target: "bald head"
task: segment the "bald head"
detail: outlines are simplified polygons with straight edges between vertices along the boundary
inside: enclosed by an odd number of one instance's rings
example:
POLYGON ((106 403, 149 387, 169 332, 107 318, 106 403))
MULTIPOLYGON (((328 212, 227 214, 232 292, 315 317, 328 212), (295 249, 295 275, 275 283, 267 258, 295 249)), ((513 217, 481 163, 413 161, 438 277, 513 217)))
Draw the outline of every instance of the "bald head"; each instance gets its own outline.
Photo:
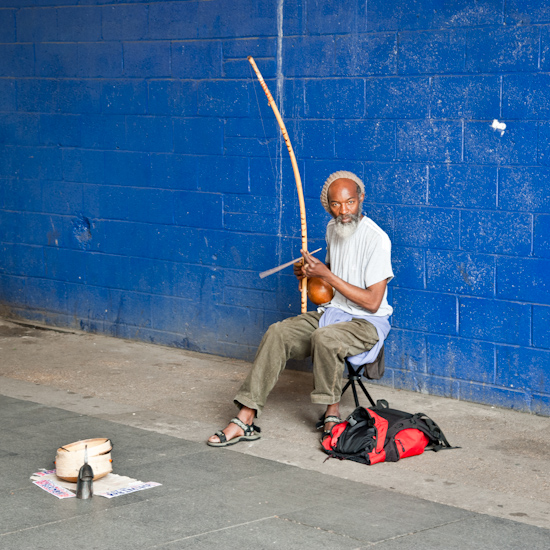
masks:
POLYGON ((350 179, 344 178, 340 178, 332 182, 328 190, 328 197, 329 203, 334 200, 338 200, 332 197, 339 196, 343 193, 348 197, 355 196, 362 202, 364 197, 358 184, 350 179))

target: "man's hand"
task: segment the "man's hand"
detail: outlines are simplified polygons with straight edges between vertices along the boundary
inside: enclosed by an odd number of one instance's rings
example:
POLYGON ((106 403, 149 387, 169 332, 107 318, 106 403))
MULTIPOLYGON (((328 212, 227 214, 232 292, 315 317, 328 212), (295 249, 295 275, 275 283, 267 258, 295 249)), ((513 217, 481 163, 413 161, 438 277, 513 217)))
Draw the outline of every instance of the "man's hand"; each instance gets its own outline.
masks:
MULTIPOLYGON (((301 267, 302 278, 305 277, 311 278, 312 277, 317 277, 323 279, 332 274, 329 269, 324 263, 313 256, 306 251, 301 250, 303 257, 303 264, 301 267)), ((294 264, 295 266, 298 264, 294 264)))
POLYGON ((304 275, 302 271, 303 265, 303 260, 300 260, 300 261, 293 264, 294 275, 296 276, 299 281, 301 281, 304 277, 304 275))

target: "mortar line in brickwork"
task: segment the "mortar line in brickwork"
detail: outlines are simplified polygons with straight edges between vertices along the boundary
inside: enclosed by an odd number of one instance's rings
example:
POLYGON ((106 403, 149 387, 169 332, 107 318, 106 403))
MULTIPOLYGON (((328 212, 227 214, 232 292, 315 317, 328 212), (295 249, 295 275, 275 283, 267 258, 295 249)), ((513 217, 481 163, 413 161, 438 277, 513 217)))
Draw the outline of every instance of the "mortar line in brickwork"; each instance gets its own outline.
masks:
MULTIPOLYGON (((363 118, 367 118, 367 88, 366 84, 367 80, 365 77, 363 80, 362 78, 363 88, 363 118)), ((335 142, 335 146, 336 148, 336 144, 335 142)))
MULTIPOLYGON (((145 5, 145 32, 146 32, 145 36, 149 36, 150 28, 150 4, 148 3, 146 4, 145 5)), ((170 44, 170 57, 169 61, 170 65, 170 72, 171 78, 173 78, 172 71, 172 41, 170 44)))
POLYGON ((497 273, 497 261, 498 257, 495 255, 493 255, 494 262, 493 277, 493 299, 495 299, 498 297, 497 288, 497 280, 498 282, 497 273))
POLYGON ((430 190, 430 178, 429 165, 426 165, 426 189, 425 200, 426 206, 429 206, 429 202, 430 196, 429 192, 430 190))
POLYGON ((399 63, 400 43, 400 34, 401 33, 397 32, 395 33, 396 37, 396 46, 395 65, 396 71, 395 76, 399 75, 399 63))
MULTIPOLYGON (((103 31, 103 9, 100 9, 99 12, 99 22, 100 36, 102 41, 104 40, 103 31)), ((57 9, 56 11, 56 18, 57 16, 57 9)))
MULTIPOLYGON (((221 224, 224 229, 226 227, 225 223, 226 223, 225 217, 226 219, 225 213, 226 215, 225 206, 225 194, 222 193, 220 196, 221 208, 221 224)), ((250 181, 250 164, 249 161, 247 165, 248 179, 248 192, 250 192, 250 186, 251 188, 250 181)), ((173 214, 174 218, 175 216, 175 211, 173 214)))
POLYGON ((461 119, 461 162, 464 162, 465 144, 465 123, 464 119, 461 119))
POLYGON ((457 296, 455 297, 456 305, 456 324, 455 328, 457 337, 458 336, 460 336, 460 304, 459 297, 457 296))
POLYGON ((428 80, 429 84, 428 97, 428 119, 431 119, 431 100, 433 96, 433 76, 429 76, 428 80))
POLYGON ((500 75, 499 80, 500 80, 499 87, 499 119, 502 119, 502 110, 503 90, 503 77, 504 76, 500 75))
MULTIPOLYGON (((284 0, 278 0, 277 7, 277 42, 276 75, 276 88, 277 102, 279 103, 281 114, 284 118, 283 91, 282 55, 283 41, 283 16, 284 0)), ((278 155, 279 159, 278 168, 278 174, 276 178, 276 193, 278 197, 279 206, 278 219, 278 237, 276 254, 280 263, 282 261, 283 249, 282 236, 283 214, 282 173, 283 175, 283 137, 280 132, 278 140, 278 155)))
POLYGON ((534 330, 533 323, 534 311, 534 307, 532 304, 530 307, 530 320, 529 318, 530 324, 530 337, 529 344, 531 347, 535 347, 534 344, 534 333, 533 335, 534 330))
POLYGON ((497 166, 496 177, 496 191, 495 202, 495 206, 498 210, 499 204, 499 190, 500 170, 500 166, 497 166))
POLYGON ((493 344, 493 359, 494 363, 493 370, 493 384, 496 384, 497 376, 497 367, 498 363, 497 354, 497 346, 493 344))
POLYGON ((536 159, 539 159, 540 143, 540 125, 538 121, 534 122, 536 126, 536 159))
POLYGON ((541 68, 542 47, 542 28, 540 25, 538 28, 539 32, 538 48, 538 52, 537 67, 539 71, 541 68))
POLYGON ((462 250, 461 245, 461 239, 462 219, 462 209, 459 209, 458 211, 459 223, 458 228, 459 226, 458 235, 458 250, 462 250))
POLYGON ((427 272, 426 265, 426 249, 423 249, 422 259, 423 261, 423 289, 427 291, 427 275, 426 270, 427 272))
POLYGON ((530 223, 531 239, 530 256, 533 257, 534 255, 534 241, 535 237, 534 232, 534 215, 532 212, 530 215, 530 223))

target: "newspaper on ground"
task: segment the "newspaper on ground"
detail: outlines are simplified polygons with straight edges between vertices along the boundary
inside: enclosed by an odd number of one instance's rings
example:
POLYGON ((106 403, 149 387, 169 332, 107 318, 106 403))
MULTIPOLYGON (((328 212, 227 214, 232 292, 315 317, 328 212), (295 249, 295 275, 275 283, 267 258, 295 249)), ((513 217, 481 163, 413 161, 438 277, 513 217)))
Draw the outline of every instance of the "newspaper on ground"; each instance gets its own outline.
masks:
MULTIPOLYGON (((93 482, 94 492, 94 496, 101 496, 107 498, 112 498, 155 487, 162 485, 156 482, 144 482, 132 478, 111 473, 104 477, 93 482)), ((48 470, 43 469, 34 473, 30 478, 33 483, 44 490, 60 499, 71 498, 76 496, 76 490, 77 484, 63 480, 57 477, 55 470, 48 470)))

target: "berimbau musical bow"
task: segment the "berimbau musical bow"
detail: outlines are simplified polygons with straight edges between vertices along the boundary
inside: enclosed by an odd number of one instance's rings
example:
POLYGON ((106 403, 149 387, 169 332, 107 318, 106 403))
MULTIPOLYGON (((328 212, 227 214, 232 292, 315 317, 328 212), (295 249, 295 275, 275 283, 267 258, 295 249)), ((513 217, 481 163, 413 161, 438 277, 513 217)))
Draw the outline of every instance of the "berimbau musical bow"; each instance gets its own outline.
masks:
MULTIPOLYGON (((302 250, 307 251, 307 232, 305 204, 301 179, 295 155, 284 122, 276 104, 252 56, 247 57, 268 99, 268 102, 274 113, 282 133, 286 145, 288 150, 293 169, 298 195, 300 210, 301 226, 302 250)), ((303 278, 301 286, 301 312, 304 313, 307 311, 307 278, 303 278)))

